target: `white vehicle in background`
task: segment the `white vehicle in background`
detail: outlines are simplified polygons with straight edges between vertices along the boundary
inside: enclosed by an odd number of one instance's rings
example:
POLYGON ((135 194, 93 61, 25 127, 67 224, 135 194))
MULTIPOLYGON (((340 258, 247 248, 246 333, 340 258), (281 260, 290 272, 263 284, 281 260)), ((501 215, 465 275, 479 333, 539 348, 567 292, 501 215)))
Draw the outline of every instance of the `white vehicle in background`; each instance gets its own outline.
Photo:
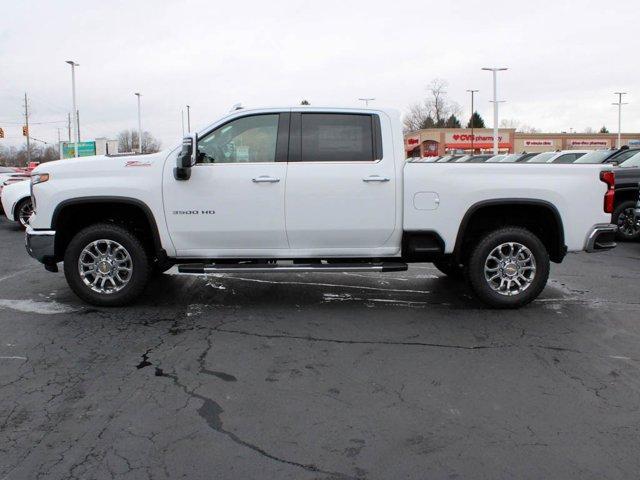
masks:
POLYGON ((499 163, 508 155, 504 154, 499 154, 493 156, 488 159, 487 159, 485 163, 499 163))
POLYGON ((2 205, 5 215, 9 220, 17 222, 25 229, 28 224, 29 219, 33 211, 31 200, 30 187, 30 182, 27 177, 25 180, 13 183, 3 186, 1 198, 2 205))
POLYGON ((579 158, 593 151, 591 150, 563 150, 561 151, 541 153, 527 160, 527 163, 543 163, 566 164, 574 163, 579 158))
POLYGON ((532 165, 525 169, 516 164, 432 163, 406 161, 400 115, 393 110, 302 107, 236 110, 199 132, 184 137, 182 145, 152 155, 110 158, 102 156, 48 162, 32 172, 32 197, 35 209, 26 231, 26 250, 52 272, 63 261, 65 277, 72 290, 82 299, 95 305, 112 306, 128 304, 142 293, 152 273, 178 265, 178 272, 188 274, 364 271, 369 272, 405 271, 411 262, 431 262, 446 275, 466 278, 477 297, 491 307, 517 308, 535 299, 545 287, 552 262, 561 262, 567 252, 606 250, 614 247, 615 226, 610 223, 614 194, 614 176, 609 165, 562 166, 532 165))

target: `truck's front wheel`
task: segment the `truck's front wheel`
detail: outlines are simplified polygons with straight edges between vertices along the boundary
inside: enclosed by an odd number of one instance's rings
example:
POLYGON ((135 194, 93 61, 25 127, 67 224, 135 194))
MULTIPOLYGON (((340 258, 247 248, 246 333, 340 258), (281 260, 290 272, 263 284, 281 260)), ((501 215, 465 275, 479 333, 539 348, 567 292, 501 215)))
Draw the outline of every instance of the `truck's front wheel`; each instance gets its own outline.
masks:
POLYGON ((535 299, 545 287, 548 277, 550 268, 548 252, 538 237, 526 229, 515 227, 509 227, 494 231, 485 235, 472 250, 467 267, 467 273, 470 284, 476 295, 485 303, 496 308, 516 308, 524 305, 535 299))
POLYGON ((76 234, 67 247, 64 258, 64 273, 70 287, 80 298, 89 303, 100 306, 121 306, 130 303, 142 293, 148 281, 150 270, 148 255, 138 238, 126 229, 114 224, 102 223, 87 227, 76 234))

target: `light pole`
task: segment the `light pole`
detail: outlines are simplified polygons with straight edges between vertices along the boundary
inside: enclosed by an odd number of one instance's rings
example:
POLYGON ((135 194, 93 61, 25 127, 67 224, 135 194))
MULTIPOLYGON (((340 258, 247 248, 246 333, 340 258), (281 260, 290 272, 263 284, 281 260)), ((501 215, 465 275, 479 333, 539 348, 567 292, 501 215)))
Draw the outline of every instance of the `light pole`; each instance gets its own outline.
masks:
POLYGON ((493 145, 493 154, 496 155, 498 154, 498 104, 499 102, 497 98, 497 72, 501 71, 505 71, 508 69, 504 67, 483 67, 482 70, 491 71, 493 75, 493 102, 494 106, 493 145))
POLYGON ((80 65, 71 60, 68 60, 65 62, 71 66, 72 82, 72 90, 73 108, 75 135, 75 146, 74 150, 76 159, 78 156, 79 132, 79 126, 78 113, 76 101, 75 71, 75 67, 80 65))
POLYGON ((474 95, 480 90, 469 89, 471 90, 467 90, 467 92, 471 93, 471 115, 470 119, 471 131, 471 149, 472 155, 474 152, 474 112, 475 114, 474 107, 474 95))
POLYGON ((190 106, 188 105, 186 105, 187 111, 187 129, 188 133, 191 133, 190 122, 190 106))
POLYGON ((363 98, 359 98, 358 100, 365 102, 366 109, 367 107, 368 109, 369 102, 375 100, 375 98, 371 97, 365 97, 363 98))
POLYGON ((625 93, 627 92, 615 92, 615 95, 618 95, 618 102, 616 103, 612 103, 612 105, 617 105, 618 107, 618 127, 617 144, 617 148, 620 149, 621 147, 621 109, 622 105, 626 105, 627 104, 622 102, 622 96, 627 94, 625 93))
POLYGON ((138 126, 139 154, 142 154, 142 138, 141 117, 141 93, 137 92, 133 95, 137 96, 138 116, 138 126))

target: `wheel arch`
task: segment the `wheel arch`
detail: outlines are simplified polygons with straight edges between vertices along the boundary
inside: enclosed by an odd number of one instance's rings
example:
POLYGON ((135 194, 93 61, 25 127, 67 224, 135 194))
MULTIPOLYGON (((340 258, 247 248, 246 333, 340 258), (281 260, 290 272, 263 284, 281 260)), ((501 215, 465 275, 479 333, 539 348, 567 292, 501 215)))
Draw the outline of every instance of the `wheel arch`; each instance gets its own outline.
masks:
POLYGON ((31 198, 31 196, 30 195, 26 195, 17 199, 14 203, 12 207, 11 216, 14 220, 15 221, 19 221, 19 220, 16 216, 17 214, 18 206, 24 201, 31 198))
POLYGON ((70 199, 60 202, 56 207, 52 215, 51 228, 56 231, 56 244, 55 251, 58 258, 64 255, 64 251, 73 234, 86 226, 103 221, 112 221, 119 223, 137 219, 138 223, 131 225, 145 234, 145 244, 151 249, 153 254, 159 258, 165 258, 166 254, 163 250, 158 227, 156 220, 149 206, 144 202, 135 198, 115 196, 91 196, 70 199), (90 221, 72 221, 71 214, 92 211, 97 215, 90 221), (126 218, 127 213, 134 215, 130 218, 126 218), (70 225, 74 226, 70 230, 66 229, 70 225))
MULTIPOLYGON (((472 205, 466 212, 460 224, 456 238, 453 255, 457 263, 462 263, 467 250, 467 244, 471 236, 475 233, 488 231, 494 228, 490 221, 487 225, 477 225, 482 219, 496 220, 498 215, 508 222, 502 225, 522 226, 526 228, 537 227, 543 227, 538 223, 545 218, 552 219, 552 228, 547 230, 535 228, 533 232, 543 237, 541 239, 548 251, 552 261, 560 263, 566 254, 567 250, 565 243, 563 222, 560 214, 556 206, 546 200, 523 198, 505 198, 480 201, 472 205), (536 215, 532 218, 524 218, 523 209, 536 215)), ((499 222, 494 226, 500 226, 499 222)))

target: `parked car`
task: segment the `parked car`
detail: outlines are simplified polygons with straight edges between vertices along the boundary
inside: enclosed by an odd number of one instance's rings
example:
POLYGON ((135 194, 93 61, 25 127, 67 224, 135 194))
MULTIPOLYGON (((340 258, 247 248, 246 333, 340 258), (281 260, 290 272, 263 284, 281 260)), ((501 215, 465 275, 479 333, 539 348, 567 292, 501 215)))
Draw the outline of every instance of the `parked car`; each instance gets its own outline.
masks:
POLYGON ((464 156, 462 155, 446 155, 437 160, 437 162, 442 163, 454 162, 458 160, 460 158, 464 156))
POLYGON ((3 186, 2 193, 0 198, 5 215, 9 220, 17 222, 24 228, 28 225, 29 219, 33 211, 30 189, 30 182, 24 180, 3 186))
POLYGON ((483 163, 488 161, 493 155, 489 154, 476 154, 466 161, 468 163, 483 163))
POLYGON ((549 152, 541 153, 528 159, 527 163, 543 163, 566 164, 573 163, 582 156, 590 152, 590 150, 562 150, 564 151, 549 152))
MULTIPOLYGON (((640 228, 640 193, 638 197, 638 198, 634 212, 636 224, 637 224, 638 228, 640 228)), ((639 191, 640 189, 640 184, 639 186, 639 191)))
POLYGON ((640 152, 640 148, 627 148, 623 147, 623 148, 617 151, 616 154, 607 159, 607 163, 615 163, 619 165, 636 156, 640 152))
POLYGON ((11 167, 6 167, 0 166, 0 185, 4 183, 7 180, 22 174, 22 175, 25 173, 20 172, 15 169, 11 167))
POLYGON ((578 158, 574 163, 579 164, 591 164, 608 163, 614 157, 622 151, 627 151, 625 150, 611 149, 609 150, 594 150, 578 158))
POLYGON ((515 308, 534 300, 546 285, 551 261, 561 262, 567 251, 593 251, 614 248, 615 226, 610 223, 614 196, 614 176, 610 167, 599 165, 576 167, 532 165, 523 176, 520 166, 488 164, 481 169, 467 169, 455 164, 406 162, 399 113, 376 109, 333 109, 295 106, 289 109, 236 110, 198 133, 186 136, 180 146, 151 155, 113 158, 103 156, 47 162, 34 170, 31 180, 35 211, 26 230, 27 251, 53 272, 63 260, 65 277, 72 290, 86 302, 104 306, 127 305, 142 293, 153 271, 160 272, 177 263, 179 273, 249 272, 253 273, 362 271, 375 272, 405 271, 411 262, 432 262, 446 274, 465 276, 478 298, 492 307, 515 308))
POLYGON ((498 154, 500 155, 495 155, 486 160, 487 163, 498 163, 502 161, 507 155, 505 154, 498 154))

